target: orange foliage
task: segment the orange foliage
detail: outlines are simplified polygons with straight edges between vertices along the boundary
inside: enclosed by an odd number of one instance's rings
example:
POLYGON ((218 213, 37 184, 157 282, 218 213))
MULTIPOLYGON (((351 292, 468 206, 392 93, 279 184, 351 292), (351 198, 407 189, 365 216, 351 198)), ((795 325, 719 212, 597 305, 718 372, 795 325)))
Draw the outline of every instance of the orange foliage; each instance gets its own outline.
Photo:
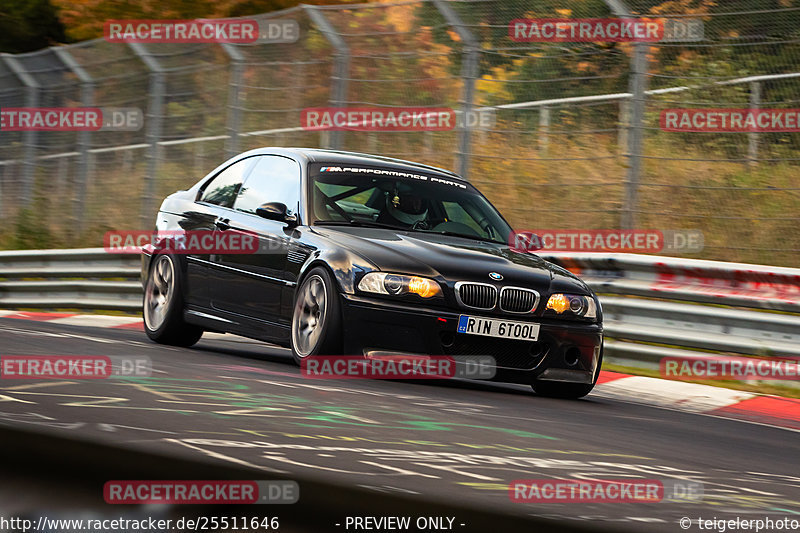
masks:
MULTIPOLYGON (((67 36, 74 41, 78 41, 102 37, 104 21, 116 19, 181 19, 243 17, 279 10, 298 5, 301 0, 115 0, 50 0, 59 11, 59 17, 66 28, 67 36)), ((311 0, 304 3, 324 5, 329 4, 353 3, 357 0, 311 0)))

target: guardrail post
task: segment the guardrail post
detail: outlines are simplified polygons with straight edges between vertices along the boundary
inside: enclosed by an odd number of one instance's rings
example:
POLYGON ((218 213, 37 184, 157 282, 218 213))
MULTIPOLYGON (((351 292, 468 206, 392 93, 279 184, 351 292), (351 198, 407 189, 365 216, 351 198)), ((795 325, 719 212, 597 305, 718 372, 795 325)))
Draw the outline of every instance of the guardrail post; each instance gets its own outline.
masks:
POLYGON ((149 145, 147 173, 145 180, 146 185, 142 204, 141 219, 142 227, 145 228, 152 224, 152 211, 155 201, 155 189, 160 160, 159 145, 162 131, 163 109, 165 94, 165 71, 154 57, 150 55, 141 43, 128 43, 129 47, 142 61, 150 72, 149 83, 149 98, 147 116, 147 127, 146 138, 149 145))
MULTIPOLYGON (((759 135, 757 132, 753 131, 748 134, 748 155, 749 165, 754 166, 757 164, 759 156, 759 135)), ((762 86, 760 82, 755 81, 750 83, 750 100, 749 105, 751 112, 755 112, 760 108, 762 95, 762 86)))
POLYGON ((471 145, 471 137, 472 125, 469 117, 474 107, 475 89, 475 81, 478 76, 479 68, 478 61, 480 50, 478 41, 463 23, 458 15, 445 0, 432 0, 433 4, 445 19, 447 23, 451 25, 459 36, 464 44, 461 74, 463 81, 463 87, 461 105, 462 124, 459 130, 459 137, 456 166, 456 172, 465 179, 468 179, 471 145))
MULTIPOLYGON (((337 32, 320 10, 313 6, 304 4, 300 6, 308 13, 310 19, 319 29, 328 41, 335 49, 334 68, 331 78, 332 84, 330 102, 331 107, 346 107, 350 64, 350 50, 342 36, 337 32)), ((344 142, 344 132, 335 130, 321 136, 323 148, 342 149, 344 142)))
POLYGON ((234 45, 224 42, 221 46, 232 62, 229 81, 228 104, 227 128, 228 138, 226 144, 227 157, 232 157, 239 152, 239 141, 241 117, 241 91, 244 57, 241 53, 234 45))
MULTIPOLYGON (((25 207, 30 205, 35 177, 36 161, 36 152, 38 132, 34 130, 28 130, 23 133, 23 143, 24 147, 22 179, 23 183, 21 203, 25 207)), ((2 58, 8 67, 26 87, 25 96, 25 106, 31 108, 39 106, 39 93, 40 85, 12 55, 3 53, 2 58)))
MULTIPOLYGON (((646 102, 647 75, 649 63, 648 55, 649 44, 641 42, 635 42, 631 65, 631 76, 629 84, 629 91, 632 95, 630 123, 627 147, 628 167, 625 182, 625 195, 621 220, 621 228, 626 229, 633 229, 636 225, 636 211, 638 207, 638 191, 642 165, 644 128, 644 118, 646 102)), ((615 15, 621 18, 634 18, 622 0, 605 0, 607 4, 615 15)))
MULTIPOLYGON (((77 189, 73 198, 73 216, 75 220, 74 228, 78 234, 84 229, 85 220, 84 216, 88 178, 92 170, 90 166, 90 131, 83 130, 78 133, 78 145, 79 157, 76 180, 77 184, 77 189)), ((78 63, 68 51, 67 47, 54 47, 50 49, 68 69, 77 77, 80 82, 81 105, 85 107, 92 107, 94 102, 94 79, 78 63)))

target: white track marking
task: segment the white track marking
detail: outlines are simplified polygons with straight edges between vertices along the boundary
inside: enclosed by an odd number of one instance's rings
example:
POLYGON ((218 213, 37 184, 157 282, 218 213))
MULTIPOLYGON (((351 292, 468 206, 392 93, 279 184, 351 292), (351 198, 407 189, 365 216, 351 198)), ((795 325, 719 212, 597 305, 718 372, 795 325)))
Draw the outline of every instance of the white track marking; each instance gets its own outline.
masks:
POLYGON ((0 330, 14 334, 45 337, 68 338, 74 338, 101 343, 112 344, 126 344, 128 341, 112 339, 95 337, 85 335, 81 335, 64 332, 48 332, 3 326, 0 330))
POLYGON ((254 464, 241 459, 225 455, 221 453, 194 446, 179 439, 170 439, 168 438, 163 441, 175 443, 194 450, 213 458, 224 460, 250 468, 257 469, 262 471, 285 474, 288 473, 287 471, 254 464))
POLYGON ((75 315, 69 317, 57 318, 52 320, 48 320, 47 323, 52 324, 111 328, 119 326, 134 324, 141 324, 143 320, 130 317, 99 315, 75 315))

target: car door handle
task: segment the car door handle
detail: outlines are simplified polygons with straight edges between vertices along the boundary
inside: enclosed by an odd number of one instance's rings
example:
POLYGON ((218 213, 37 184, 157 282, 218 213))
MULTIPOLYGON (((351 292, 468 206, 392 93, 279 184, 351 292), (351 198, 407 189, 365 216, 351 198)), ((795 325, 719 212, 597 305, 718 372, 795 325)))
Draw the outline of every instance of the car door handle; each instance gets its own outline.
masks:
POLYGON ((220 230, 224 231, 230 229, 230 225, 227 220, 219 219, 214 222, 216 227, 220 230))

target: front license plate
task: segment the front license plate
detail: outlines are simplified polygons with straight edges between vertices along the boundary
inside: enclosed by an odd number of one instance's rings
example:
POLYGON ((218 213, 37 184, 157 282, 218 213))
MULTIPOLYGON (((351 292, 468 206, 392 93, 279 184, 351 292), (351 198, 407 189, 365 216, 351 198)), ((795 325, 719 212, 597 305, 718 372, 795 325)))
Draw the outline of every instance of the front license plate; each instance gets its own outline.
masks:
POLYGON ((460 315, 457 331, 461 333, 511 339, 534 341, 538 339, 540 324, 481 317, 477 317, 466 315, 460 315))

